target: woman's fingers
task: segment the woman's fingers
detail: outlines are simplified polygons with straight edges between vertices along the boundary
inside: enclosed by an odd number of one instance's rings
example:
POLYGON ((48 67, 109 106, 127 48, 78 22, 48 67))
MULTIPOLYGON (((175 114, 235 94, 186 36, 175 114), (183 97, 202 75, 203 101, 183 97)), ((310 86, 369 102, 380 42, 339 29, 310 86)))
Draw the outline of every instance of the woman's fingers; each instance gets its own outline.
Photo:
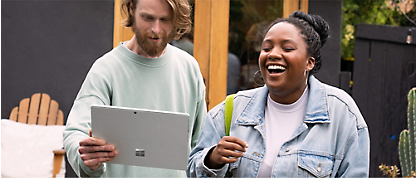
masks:
POLYGON ((222 138, 225 138, 223 139, 229 142, 232 142, 238 144, 244 148, 248 148, 248 144, 244 141, 236 137, 232 136, 226 136, 222 138))
POLYGON ((219 152, 216 154, 222 155, 220 156, 228 158, 231 157, 235 157, 237 158, 243 156, 243 152, 239 152, 225 149, 219 148, 215 151, 219 152))
POLYGON ((248 147, 247 143, 238 138, 231 136, 224 136, 219 142, 212 152, 210 158, 215 164, 216 165, 220 165, 226 163, 233 163, 238 160, 239 157, 241 157, 248 147))
POLYGON ((247 151, 244 149, 247 148, 248 148, 248 144, 240 139, 236 137, 230 136, 226 136, 222 138, 218 144, 218 147, 221 147, 225 149, 231 150, 235 150, 243 152, 247 151))
POLYGON ((233 163, 237 161, 238 159, 238 157, 221 157, 220 160, 222 163, 233 163))

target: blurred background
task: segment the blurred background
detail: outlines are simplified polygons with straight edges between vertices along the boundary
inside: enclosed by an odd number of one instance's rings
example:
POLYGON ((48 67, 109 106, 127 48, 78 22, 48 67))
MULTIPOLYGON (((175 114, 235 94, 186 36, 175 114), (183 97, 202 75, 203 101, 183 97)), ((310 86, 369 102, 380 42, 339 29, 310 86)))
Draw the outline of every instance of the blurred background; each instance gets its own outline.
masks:
MULTIPOLYGON (((381 163, 389 165, 399 165, 397 146, 400 132, 407 127, 406 111, 407 105, 407 92, 416 85, 416 13, 415 0, 329 0, 306 0, 308 13, 321 15, 329 24, 331 28, 330 38, 322 50, 323 61, 321 70, 316 75, 319 80, 347 91, 357 103, 369 127, 371 143, 371 152, 370 177, 383 176, 378 167, 381 163)), ((102 55, 111 50, 116 42, 114 37, 117 26, 115 19, 119 10, 116 5, 118 0, 88 0, 82 1, 60 0, 18 0, 1 0, 1 117, 7 119, 13 107, 18 106, 21 99, 29 97, 34 93, 47 93, 58 103, 64 114, 65 122, 76 95, 92 63, 102 55)), ((229 9, 225 13, 229 14, 227 33, 223 39, 227 43, 226 55, 218 59, 228 66, 223 76, 211 80, 226 80, 221 97, 242 90, 258 87, 262 85, 262 78, 255 74, 259 70, 257 62, 260 50, 263 33, 268 24, 276 18, 284 16, 285 3, 296 3, 300 9, 305 0, 228 0, 229 9)), ((172 44, 193 54, 200 52, 194 44, 194 37, 198 35, 197 29, 172 44)), ((193 19, 197 17, 198 2, 216 0, 190 0, 193 10, 193 19)), ((67 177, 76 177, 69 165, 67 165, 67 177)), ((213 106, 220 101, 210 100, 213 106)), ((198 21, 194 21, 194 25, 198 25, 198 21)), ((208 75, 203 77, 208 81, 208 75)), ((201 68, 205 67, 200 62, 201 68)))

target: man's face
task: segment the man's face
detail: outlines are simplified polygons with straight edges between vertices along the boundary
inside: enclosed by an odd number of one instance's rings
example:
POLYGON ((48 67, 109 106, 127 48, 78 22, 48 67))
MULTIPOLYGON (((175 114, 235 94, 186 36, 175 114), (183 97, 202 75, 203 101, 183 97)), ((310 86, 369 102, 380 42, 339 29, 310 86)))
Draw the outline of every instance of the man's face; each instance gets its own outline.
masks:
POLYGON ((172 10, 170 6, 166 0, 139 0, 137 4, 136 9, 134 12, 131 9, 130 13, 134 13, 134 21, 132 29, 136 36, 139 45, 148 56, 155 57, 160 56, 163 52, 167 44, 173 37, 173 26, 172 22, 173 18, 172 14, 173 14, 172 10))

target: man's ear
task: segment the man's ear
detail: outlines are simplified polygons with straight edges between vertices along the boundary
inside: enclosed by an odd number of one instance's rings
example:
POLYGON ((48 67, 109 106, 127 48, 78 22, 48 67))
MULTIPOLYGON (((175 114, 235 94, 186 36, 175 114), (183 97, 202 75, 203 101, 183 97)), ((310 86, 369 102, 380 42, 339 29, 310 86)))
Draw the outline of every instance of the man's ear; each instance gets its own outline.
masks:
POLYGON ((315 58, 313 57, 309 57, 306 69, 308 70, 306 71, 310 71, 314 68, 315 64, 315 58))
POLYGON ((133 15, 134 13, 133 1, 130 1, 130 2, 128 6, 128 11, 130 15, 133 15))

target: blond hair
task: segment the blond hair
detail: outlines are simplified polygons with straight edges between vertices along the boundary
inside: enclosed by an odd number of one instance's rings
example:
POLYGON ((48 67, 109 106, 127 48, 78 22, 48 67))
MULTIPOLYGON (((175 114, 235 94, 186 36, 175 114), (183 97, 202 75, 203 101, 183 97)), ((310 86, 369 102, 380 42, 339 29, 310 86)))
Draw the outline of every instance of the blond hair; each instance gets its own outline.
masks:
MULTIPOLYGON (((173 12, 173 18, 172 22, 174 30, 174 32, 173 39, 177 40, 183 35, 191 31, 191 24, 192 22, 190 17, 191 7, 189 4, 188 0, 166 0, 171 7, 173 12)), ((122 14, 126 15, 128 17, 127 18, 123 20, 122 24, 126 27, 131 27, 134 23, 134 16, 128 12, 131 5, 133 8, 133 13, 136 9, 136 6, 139 0, 123 0, 122 3, 121 8, 122 14)))

